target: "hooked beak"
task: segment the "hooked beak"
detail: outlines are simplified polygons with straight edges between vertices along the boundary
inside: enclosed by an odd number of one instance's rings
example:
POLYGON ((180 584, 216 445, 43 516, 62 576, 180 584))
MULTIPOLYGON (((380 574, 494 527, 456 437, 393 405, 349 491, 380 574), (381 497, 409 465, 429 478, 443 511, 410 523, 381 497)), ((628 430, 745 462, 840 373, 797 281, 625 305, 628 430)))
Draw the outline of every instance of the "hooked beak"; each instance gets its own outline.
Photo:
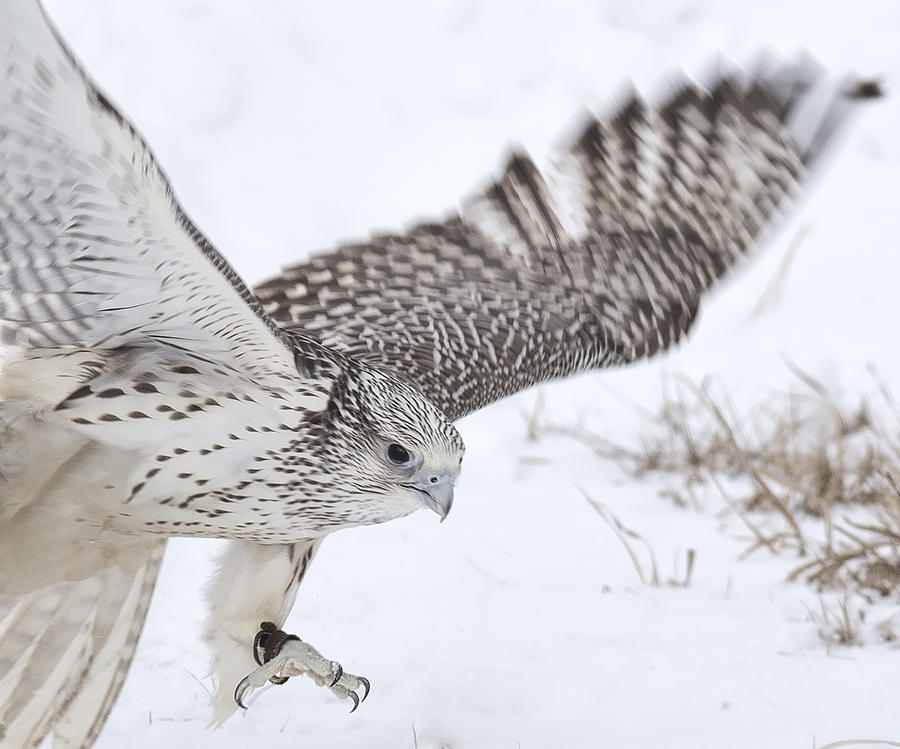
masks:
POLYGON ((423 504, 438 514, 443 522, 452 507, 454 486, 456 475, 444 474, 430 476, 412 485, 420 493, 423 504))

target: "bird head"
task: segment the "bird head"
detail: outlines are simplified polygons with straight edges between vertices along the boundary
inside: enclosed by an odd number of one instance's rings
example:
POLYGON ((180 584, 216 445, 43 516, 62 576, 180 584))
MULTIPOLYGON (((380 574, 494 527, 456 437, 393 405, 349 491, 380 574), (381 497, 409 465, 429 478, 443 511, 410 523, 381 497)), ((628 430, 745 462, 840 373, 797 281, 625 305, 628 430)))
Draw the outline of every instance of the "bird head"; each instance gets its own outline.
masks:
POLYGON ((393 374, 376 369, 361 367, 346 376, 339 393, 333 393, 331 406, 332 420, 331 427, 346 447, 341 465, 330 468, 351 476, 358 509, 365 512, 365 522, 378 522, 407 514, 424 506, 445 519, 452 505, 454 485, 459 472, 465 448, 458 431, 442 412, 413 386, 393 374))

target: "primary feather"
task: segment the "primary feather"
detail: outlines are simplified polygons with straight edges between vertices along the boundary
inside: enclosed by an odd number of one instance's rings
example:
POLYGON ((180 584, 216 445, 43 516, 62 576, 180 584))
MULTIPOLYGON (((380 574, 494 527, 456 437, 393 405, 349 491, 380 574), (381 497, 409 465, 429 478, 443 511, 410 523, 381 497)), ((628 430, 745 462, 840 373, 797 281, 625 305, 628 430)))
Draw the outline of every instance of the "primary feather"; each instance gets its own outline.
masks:
POLYGON ((142 137, 89 79, 34 0, 0 0, 0 322, 7 351, 0 370, 0 732, 14 746, 36 745, 49 733, 65 746, 88 746, 96 736, 124 678, 147 610, 165 538, 176 534, 232 539, 211 587, 207 635, 218 679, 217 716, 227 716, 234 682, 254 666, 249 646, 262 619, 282 623, 322 536, 342 527, 381 522, 426 506, 446 515, 464 449, 452 420, 537 382, 599 367, 625 364, 670 347, 690 329, 704 292, 749 249, 777 216, 851 108, 847 90, 833 89, 811 115, 803 111, 823 81, 810 62, 763 66, 750 76, 726 75, 705 88, 687 82, 656 109, 634 97, 613 116, 589 122, 563 155, 559 182, 548 182, 523 153, 512 157, 498 180, 441 221, 319 255, 260 286, 255 297, 184 212, 142 137))

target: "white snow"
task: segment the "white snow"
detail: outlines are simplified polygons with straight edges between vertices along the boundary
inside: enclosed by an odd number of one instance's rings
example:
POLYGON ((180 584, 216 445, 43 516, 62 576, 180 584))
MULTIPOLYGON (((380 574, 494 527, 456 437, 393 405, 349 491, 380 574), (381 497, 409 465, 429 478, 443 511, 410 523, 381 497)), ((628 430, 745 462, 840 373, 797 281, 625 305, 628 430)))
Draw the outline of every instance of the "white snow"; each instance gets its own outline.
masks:
MULTIPOLYGON (((635 481, 565 438, 528 443, 520 412, 534 402, 528 392, 462 422, 468 451, 453 513, 442 526, 424 513, 380 527, 347 531, 327 540, 309 574, 288 626, 345 667, 372 679, 372 697, 353 715, 326 692, 298 679, 259 694, 249 711, 209 734, 204 653, 197 637, 202 590, 215 542, 173 542, 134 667, 99 745, 103 747, 422 747, 805 748, 851 738, 900 739, 900 650, 872 639, 860 647, 827 650, 807 612, 818 597, 804 586, 784 583, 793 558, 738 557, 747 546, 739 522, 717 520, 712 499, 704 512, 678 509, 657 495, 665 481, 635 481), (689 588, 643 587, 620 543, 579 492, 580 486, 651 542, 664 577, 680 576, 688 547, 698 554, 689 588)), ((661 91, 678 67, 701 73, 718 52, 743 62, 767 45, 786 54, 805 47, 834 72, 882 73, 889 92, 900 80, 900 5, 894 0, 852 2, 592 0, 298 2, 51 0, 49 10, 90 70, 148 137, 188 211, 247 279, 255 282, 316 249, 443 211, 479 185, 516 141, 543 159, 588 106, 608 102, 627 78, 649 93, 661 91)), ((713 374, 744 404, 790 382, 785 356, 845 393, 874 389, 865 365, 873 361, 890 384, 900 380, 897 330, 900 230, 900 97, 892 96, 863 111, 800 209, 760 256, 715 293, 686 347, 649 365, 591 375, 544 389, 553 415, 564 421, 582 412, 591 427, 615 439, 632 441, 646 425, 624 399, 651 407, 658 401, 662 373, 713 374), (778 301, 754 318, 749 314, 799 229, 808 228, 778 301)))

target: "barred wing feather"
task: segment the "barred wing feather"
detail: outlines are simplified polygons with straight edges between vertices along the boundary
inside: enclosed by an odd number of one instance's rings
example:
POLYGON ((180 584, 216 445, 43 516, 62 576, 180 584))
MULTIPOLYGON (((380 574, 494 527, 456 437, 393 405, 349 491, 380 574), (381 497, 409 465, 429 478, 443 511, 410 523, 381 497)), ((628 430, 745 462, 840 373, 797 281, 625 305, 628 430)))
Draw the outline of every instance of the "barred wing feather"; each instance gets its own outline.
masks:
POLYGON ((532 384, 594 368, 626 364, 669 348, 686 334, 696 317, 702 295, 751 249, 788 206, 792 196, 859 98, 877 93, 871 86, 833 85, 809 59, 785 63, 764 61, 752 75, 722 75, 707 88, 684 82, 662 106, 651 108, 634 95, 610 118, 590 120, 563 154, 552 181, 546 181, 526 154, 513 154, 499 178, 444 220, 317 255, 255 289, 267 312, 284 326, 318 335, 324 344, 406 376, 454 419, 532 384))
POLYGON ((32 348, 71 346, 100 349, 147 345, 175 347, 250 372, 297 373, 280 332, 267 318, 240 278, 184 213, 149 148, 138 133, 91 82, 34 0, 2 0, 0 32, 0 257, 0 328, 5 343, 32 348))

